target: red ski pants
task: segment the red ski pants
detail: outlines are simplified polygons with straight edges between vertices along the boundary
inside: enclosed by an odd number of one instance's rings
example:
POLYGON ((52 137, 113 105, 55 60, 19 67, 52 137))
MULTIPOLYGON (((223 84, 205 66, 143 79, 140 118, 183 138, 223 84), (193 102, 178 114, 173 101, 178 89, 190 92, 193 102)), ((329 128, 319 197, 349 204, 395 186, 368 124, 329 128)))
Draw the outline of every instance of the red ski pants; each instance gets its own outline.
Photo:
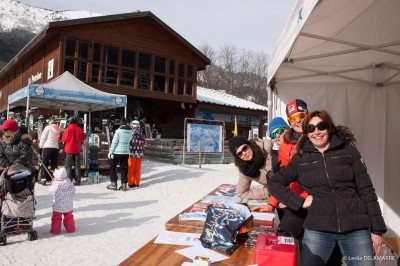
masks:
POLYGON ((128 185, 138 185, 140 184, 141 172, 142 158, 129 158, 128 161, 128 185))
POLYGON ((53 211, 51 230, 50 232, 54 234, 58 234, 62 231, 61 230, 62 215, 64 215, 64 221, 63 219, 64 226, 67 232, 71 233, 75 232, 75 224, 74 219, 73 212, 62 213, 54 211, 53 211))

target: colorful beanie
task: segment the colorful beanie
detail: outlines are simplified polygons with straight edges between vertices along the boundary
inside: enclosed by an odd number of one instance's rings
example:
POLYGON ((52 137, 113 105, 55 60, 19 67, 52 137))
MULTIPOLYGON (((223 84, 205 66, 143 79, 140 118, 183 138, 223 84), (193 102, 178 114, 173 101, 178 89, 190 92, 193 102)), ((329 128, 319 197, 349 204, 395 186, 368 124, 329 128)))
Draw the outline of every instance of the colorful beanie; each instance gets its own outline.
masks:
POLYGON ((299 99, 296 99, 287 104, 286 109, 286 113, 288 118, 289 117, 295 113, 300 112, 304 112, 308 113, 307 105, 304 101, 299 99))
POLYGON ((289 129, 290 127, 285 120, 281 117, 274 117, 269 124, 268 130, 270 135, 275 129, 280 128, 285 128, 289 129))

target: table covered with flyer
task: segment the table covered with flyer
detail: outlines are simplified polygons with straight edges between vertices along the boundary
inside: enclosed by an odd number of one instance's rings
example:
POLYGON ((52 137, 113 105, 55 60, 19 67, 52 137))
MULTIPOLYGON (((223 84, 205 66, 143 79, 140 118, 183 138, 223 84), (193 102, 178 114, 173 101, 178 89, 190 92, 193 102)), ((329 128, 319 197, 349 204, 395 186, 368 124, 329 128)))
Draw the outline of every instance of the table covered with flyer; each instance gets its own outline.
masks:
MULTIPOLYGON (((298 265, 298 248, 297 243, 293 237, 278 232, 274 226, 275 215, 271 213, 250 212, 249 205, 255 203, 239 198, 235 192, 235 185, 223 184, 166 222, 165 226, 156 237, 123 261, 120 265, 254 265, 298 265)), ((255 204, 264 204, 259 202, 255 204)))

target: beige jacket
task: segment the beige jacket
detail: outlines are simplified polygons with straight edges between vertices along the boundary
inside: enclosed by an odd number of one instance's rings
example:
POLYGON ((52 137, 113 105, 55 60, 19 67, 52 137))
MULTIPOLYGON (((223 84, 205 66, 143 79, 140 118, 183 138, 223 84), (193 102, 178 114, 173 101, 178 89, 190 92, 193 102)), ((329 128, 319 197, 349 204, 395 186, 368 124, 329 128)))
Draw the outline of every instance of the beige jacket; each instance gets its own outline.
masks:
POLYGON ((253 199, 268 199, 269 195, 267 188, 267 173, 272 170, 272 140, 251 139, 250 141, 255 141, 258 146, 264 151, 264 155, 266 162, 264 166, 261 170, 260 176, 256 178, 252 178, 247 176, 240 172, 238 181, 236 189, 237 194, 242 198, 253 199), (259 188, 251 188, 252 180, 258 183, 263 186, 259 188))

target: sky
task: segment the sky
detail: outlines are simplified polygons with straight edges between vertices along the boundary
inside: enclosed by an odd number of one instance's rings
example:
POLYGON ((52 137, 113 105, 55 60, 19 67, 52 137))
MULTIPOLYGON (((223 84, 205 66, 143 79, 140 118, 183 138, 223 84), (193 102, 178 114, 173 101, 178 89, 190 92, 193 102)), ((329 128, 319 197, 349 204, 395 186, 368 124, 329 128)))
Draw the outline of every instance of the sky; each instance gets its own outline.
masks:
POLYGON ((271 55, 293 7, 296 0, 205 0, 201 1, 195 0, 115 0, 111 1, 85 0, 56 1, 52 0, 18 0, 24 4, 58 11, 69 10, 82 10, 100 13, 106 15, 135 12, 138 10, 143 11, 150 11, 173 29, 184 38, 197 48, 204 43, 217 50, 226 45, 232 45, 236 48, 266 53, 271 55))

